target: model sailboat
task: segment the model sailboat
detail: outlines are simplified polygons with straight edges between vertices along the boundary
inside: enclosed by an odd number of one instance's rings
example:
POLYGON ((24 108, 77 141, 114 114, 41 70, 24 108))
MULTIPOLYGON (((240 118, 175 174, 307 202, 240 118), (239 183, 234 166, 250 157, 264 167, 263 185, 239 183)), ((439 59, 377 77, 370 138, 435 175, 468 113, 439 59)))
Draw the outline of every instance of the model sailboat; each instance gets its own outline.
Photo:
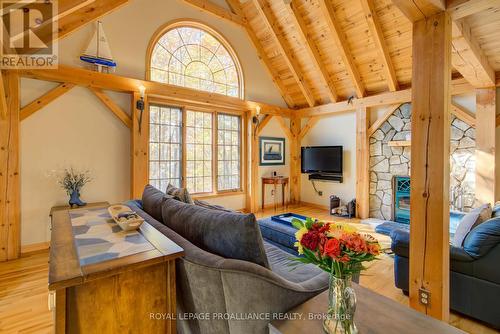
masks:
POLYGON ((117 64, 113 59, 106 36, 103 29, 102 22, 98 21, 97 24, 96 30, 86 50, 79 58, 83 61, 95 65, 98 72, 102 72, 104 68, 109 72, 115 68, 117 64))

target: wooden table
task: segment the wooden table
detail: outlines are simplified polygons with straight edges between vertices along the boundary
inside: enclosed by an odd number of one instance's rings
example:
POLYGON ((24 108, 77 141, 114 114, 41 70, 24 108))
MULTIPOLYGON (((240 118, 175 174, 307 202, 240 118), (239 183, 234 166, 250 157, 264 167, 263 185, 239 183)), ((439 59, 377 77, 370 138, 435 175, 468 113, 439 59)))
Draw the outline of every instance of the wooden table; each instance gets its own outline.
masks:
POLYGON ((265 200, 265 187, 268 183, 274 186, 274 208, 276 211, 277 207, 277 187, 280 183, 281 184, 282 192, 282 205, 284 208, 287 203, 285 196, 286 198, 286 190, 288 190, 289 178, 287 177, 280 176, 276 176, 272 177, 262 177, 262 210, 264 210, 265 200))
MULTIPOLYGON (((354 288, 357 296, 357 307, 355 315, 355 322, 360 334, 420 334, 424 333, 455 334, 464 334, 466 333, 448 324, 432 318, 365 288, 353 283, 354 288)), ((270 333, 275 334, 316 333, 323 333, 321 314, 326 311, 328 303, 328 290, 319 295, 289 311, 289 315, 302 315, 302 319, 294 318, 286 320, 273 321, 269 326, 270 333), (311 321, 310 318, 316 318, 311 321)))
MULTIPOLYGON (((176 333, 175 320, 151 320, 149 314, 176 314, 175 298, 175 259, 184 255, 184 250, 146 222, 141 225, 138 233, 133 234, 114 229, 112 233, 113 241, 112 245, 123 247, 120 238, 127 244, 141 242, 141 247, 129 246, 125 251, 113 248, 109 251, 105 240, 96 247, 105 248, 105 252, 120 253, 124 256, 108 259, 85 258, 85 251, 90 250, 81 247, 89 247, 82 239, 88 240, 82 234, 89 233, 88 237, 99 238, 99 231, 104 230, 106 235, 106 228, 117 228, 116 223, 108 224, 106 218, 99 218, 105 220, 96 231, 85 232, 88 226, 94 227, 95 220, 89 219, 89 224, 76 224, 76 216, 89 214, 89 211, 105 209, 108 205, 100 206, 94 204, 77 209, 55 208, 51 209, 52 223, 49 274, 50 303, 54 312, 56 333, 122 333, 124 329, 136 333, 176 333)), ((95 217, 102 212, 96 211, 95 217)), ((91 252, 96 250, 90 247, 91 252)))

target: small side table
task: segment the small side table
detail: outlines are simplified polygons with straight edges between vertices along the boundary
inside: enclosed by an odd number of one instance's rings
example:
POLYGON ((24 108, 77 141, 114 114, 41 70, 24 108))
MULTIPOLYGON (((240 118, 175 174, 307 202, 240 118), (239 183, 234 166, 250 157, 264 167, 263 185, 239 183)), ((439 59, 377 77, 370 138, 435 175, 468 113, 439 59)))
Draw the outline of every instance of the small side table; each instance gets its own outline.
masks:
POLYGON ((265 198, 265 187, 268 183, 274 186, 274 208, 276 211, 277 207, 277 195, 276 197, 277 191, 277 187, 280 183, 281 184, 282 192, 282 205, 284 208, 287 203, 285 196, 286 198, 286 190, 288 190, 289 178, 287 177, 280 176, 276 176, 272 177, 262 177, 262 210, 264 210, 265 198))

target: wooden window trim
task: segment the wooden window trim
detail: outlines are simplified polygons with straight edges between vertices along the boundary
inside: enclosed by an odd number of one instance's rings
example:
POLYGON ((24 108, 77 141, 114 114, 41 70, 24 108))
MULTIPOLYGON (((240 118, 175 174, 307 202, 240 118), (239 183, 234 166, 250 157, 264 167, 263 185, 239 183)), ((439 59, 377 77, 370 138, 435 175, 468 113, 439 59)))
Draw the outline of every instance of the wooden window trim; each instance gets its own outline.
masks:
MULTIPOLYGON (((247 190, 246 188, 247 162, 246 152, 247 138, 247 116, 244 111, 226 110, 220 110, 216 107, 206 108, 191 104, 169 103, 165 99, 158 97, 148 97, 149 104, 170 108, 177 108, 181 109, 182 115, 181 136, 182 134, 181 155, 181 183, 182 187, 186 187, 187 162, 186 155, 186 137, 187 133, 186 120, 187 111, 202 112, 212 113, 212 185, 212 192, 198 193, 192 193, 193 199, 205 199, 226 196, 230 196, 245 195, 247 190), (240 140, 240 189, 234 189, 217 191, 217 168, 218 158, 217 154, 218 138, 218 131, 217 124, 218 114, 234 115, 240 117, 240 131, 241 135, 240 140)), ((149 158, 148 160, 148 173, 149 171, 149 158)))

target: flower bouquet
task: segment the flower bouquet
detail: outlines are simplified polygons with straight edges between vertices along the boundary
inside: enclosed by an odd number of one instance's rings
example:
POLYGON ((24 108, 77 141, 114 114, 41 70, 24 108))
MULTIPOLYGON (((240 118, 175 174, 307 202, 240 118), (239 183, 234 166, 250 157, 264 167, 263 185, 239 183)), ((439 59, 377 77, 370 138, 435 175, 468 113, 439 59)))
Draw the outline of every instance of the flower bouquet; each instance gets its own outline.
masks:
POLYGON ((75 206, 84 206, 87 204, 85 202, 81 201, 80 196, 81 189, 88 183, 92 181, 89 171, 83 171, 83 172, 75 170, 72 168, 68 169, 65 169, 63 174, 58 182, 63 189, 65 190, 70 197, 69 204, 71 207, 75 206))
POLYGON ((351 284, 353 275, 358 275, 364 269, 363 262, 373 261, 380 252, 380 246, 377 240, 370 235, 358 233, 356 229, 350 225, 338 223, 317 221, 309 218, 304 222, 297 219, 292 220, 293 227, 297 228, 295 246, 301 256, 295 259, 299 263, 313 264, 330 274, 329 295, 329 307, 323 326, 326 333, 339 333, 354 334, 358 332, 353 320, 356 306, 356 296, 351 284))

